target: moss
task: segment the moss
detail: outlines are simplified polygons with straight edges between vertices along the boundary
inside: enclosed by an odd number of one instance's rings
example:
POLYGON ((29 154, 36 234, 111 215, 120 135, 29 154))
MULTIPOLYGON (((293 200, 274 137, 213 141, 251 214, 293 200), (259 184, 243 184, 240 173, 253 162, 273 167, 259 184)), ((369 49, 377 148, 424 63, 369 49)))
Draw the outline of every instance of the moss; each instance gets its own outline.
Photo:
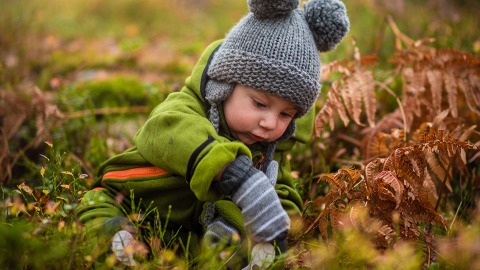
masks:
POLYGON ((101 108, 141 106, 153 106, 161 101, 165 95, 155 85, 143 82, 139 78, 132 76, 123 76, 119 75, 105 80, 96 80, 88 81, 66 89, 61 95, 61 107, 63 110, 70 111, 82 110, 90 108, 101 108))

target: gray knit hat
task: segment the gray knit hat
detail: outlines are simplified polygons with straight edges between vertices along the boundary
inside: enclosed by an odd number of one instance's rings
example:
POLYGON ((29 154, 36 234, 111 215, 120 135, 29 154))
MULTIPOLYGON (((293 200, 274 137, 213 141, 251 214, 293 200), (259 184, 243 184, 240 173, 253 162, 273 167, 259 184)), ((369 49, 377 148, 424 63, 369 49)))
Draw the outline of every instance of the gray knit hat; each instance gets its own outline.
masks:
POLYGON ((292 102, 298 109, 297 117, 304 115, 313 105, 317 98, 320 91, 319 79, 320 75, 320 60, 317 51, 324 52, 334 49, 349 30, 349 22, 344 4, 338 0, 312 0, 306 3, 303 11, 298 8, 299 0, 248 0, 250 12, 234 27, 230 31, 213 58, 208 70, 208 75, 211 79, 206 88, 206 98, 215 110, 214 104, 219 104, 229 96, 235 84, 241 84, 278 95, 292 102))

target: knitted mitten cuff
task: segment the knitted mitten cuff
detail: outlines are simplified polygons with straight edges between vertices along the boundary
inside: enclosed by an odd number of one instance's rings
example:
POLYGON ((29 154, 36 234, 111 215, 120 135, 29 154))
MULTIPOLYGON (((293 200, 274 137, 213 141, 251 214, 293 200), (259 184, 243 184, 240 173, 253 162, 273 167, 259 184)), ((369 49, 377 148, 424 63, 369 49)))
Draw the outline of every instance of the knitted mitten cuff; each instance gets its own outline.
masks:
POLYGON ((244 179, 247 179, 254 174, 256 171, 253 166, 253 162, 245 155, 240 155, 232 162, 226 167, 222 175, 222 180, 214 183, 215 188, 223 194, 227 195, 231 195, 233 191, 237 189, 244 179))

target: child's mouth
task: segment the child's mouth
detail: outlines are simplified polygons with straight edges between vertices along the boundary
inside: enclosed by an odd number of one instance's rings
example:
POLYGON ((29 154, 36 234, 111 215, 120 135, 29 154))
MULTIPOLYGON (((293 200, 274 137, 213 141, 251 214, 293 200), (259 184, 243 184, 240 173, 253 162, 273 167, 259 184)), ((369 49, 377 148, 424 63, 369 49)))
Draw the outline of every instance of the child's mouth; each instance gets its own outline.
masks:
POLYGON ((258 142, 259 141, 264 141, 265 139, 259 136, 253 135, 255 134, 250 134, 250 136, 252 139, 253 140, 258 142))

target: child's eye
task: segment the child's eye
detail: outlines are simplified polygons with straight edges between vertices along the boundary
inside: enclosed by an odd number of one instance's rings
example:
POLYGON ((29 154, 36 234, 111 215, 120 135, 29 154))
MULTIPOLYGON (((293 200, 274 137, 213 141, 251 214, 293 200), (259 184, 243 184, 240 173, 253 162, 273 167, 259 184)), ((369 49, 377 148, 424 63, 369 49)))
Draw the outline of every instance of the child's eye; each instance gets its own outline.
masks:
POLYGON ((281 112, 280 115, 283 117, 290 118, 294 118, 292 117, 294 116, 289 113, 285 112, 281 112))
POLYGON ((266 106, 263 102, 256 100, 254 100, 254 102, 255 106, 261 108, 265 108, 266 106))

